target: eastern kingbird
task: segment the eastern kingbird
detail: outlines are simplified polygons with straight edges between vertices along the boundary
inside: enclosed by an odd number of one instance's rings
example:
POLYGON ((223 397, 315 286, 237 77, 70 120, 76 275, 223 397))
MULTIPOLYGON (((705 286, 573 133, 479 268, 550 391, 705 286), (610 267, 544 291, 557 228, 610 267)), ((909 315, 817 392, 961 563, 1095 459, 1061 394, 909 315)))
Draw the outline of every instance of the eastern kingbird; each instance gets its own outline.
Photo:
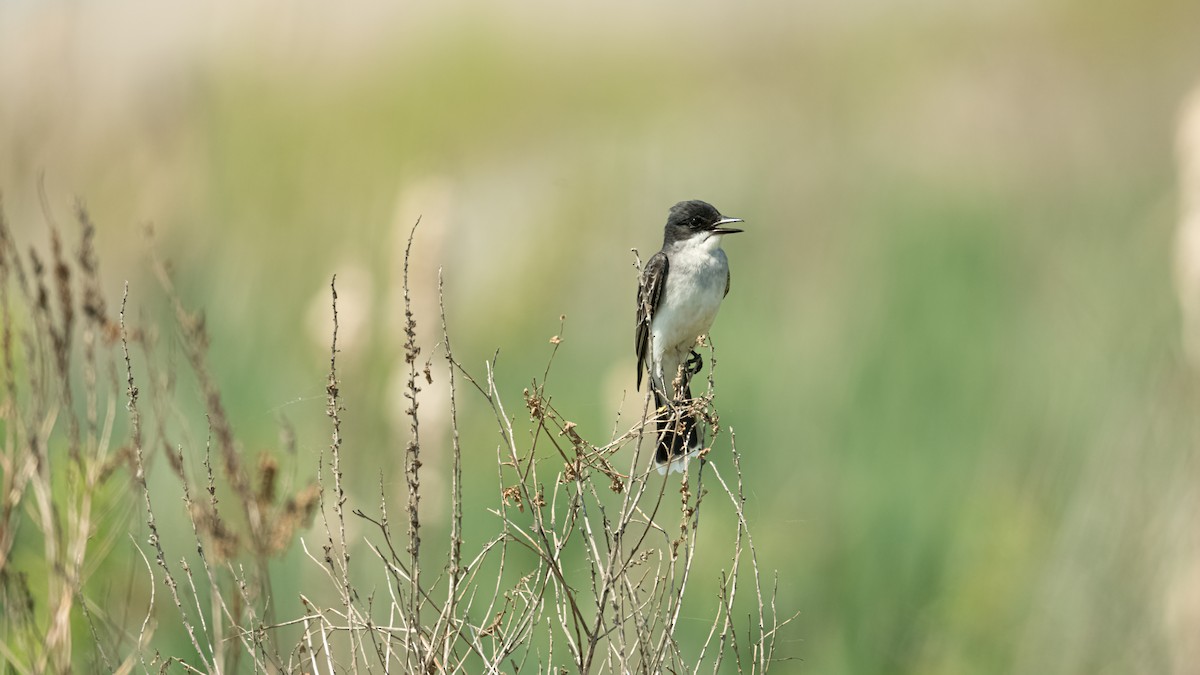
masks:
POLYGON ((691 401, 690 379, 701 367, 700 357, 692 349, 700 335, 707 333, 730 286, 730 275, 727 257, 721 246, 722 236, 743 231, 726 226, 743 220, 724 216, 714 207, 701 200, 679 202, 670 209, 664 232, 663 246, 646 264, 639 283, 635 344, 637 357, 637 385, 640 390, 644 366, 647 371, 657 410, 659 439, 654 457, 660 474, 685 471, 687 461, 704 446, 695 415, 683 415, 675 411, 691 401))

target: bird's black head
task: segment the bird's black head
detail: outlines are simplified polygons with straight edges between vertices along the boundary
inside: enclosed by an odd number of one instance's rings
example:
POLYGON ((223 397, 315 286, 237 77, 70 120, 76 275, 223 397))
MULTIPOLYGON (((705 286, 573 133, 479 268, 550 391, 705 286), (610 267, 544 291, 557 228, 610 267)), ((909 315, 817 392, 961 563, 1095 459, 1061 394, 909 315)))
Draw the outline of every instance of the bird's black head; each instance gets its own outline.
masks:
POLYGON ((721 235, 742 232, 741 229, 724 226, 736 222, 743 222, 738 218, 724 217, 718 210, 709 203, 699 200, 690 200, 677 203, 670 209, 664 235, 664 244, 686 239, 702 234, 707 235, 721 235))

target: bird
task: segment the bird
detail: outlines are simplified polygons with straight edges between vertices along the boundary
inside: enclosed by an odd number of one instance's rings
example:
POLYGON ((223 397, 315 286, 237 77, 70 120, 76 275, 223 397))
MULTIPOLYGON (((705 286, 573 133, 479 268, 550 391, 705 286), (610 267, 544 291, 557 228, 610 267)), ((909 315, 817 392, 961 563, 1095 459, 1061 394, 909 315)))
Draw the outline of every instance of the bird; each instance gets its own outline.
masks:
POLYGON ((729 292, 731 277, 727 256, 721 247, 723 236, 744 231, 728 226, 743 219, 723 216, 717 208, 701 200, 680 201, 671 207, 666 221, 662 248, 648 260, 641 274, 638 287, 635 337, 638 391, 646 372, 658 414, 655 464, 660 474, 685 471, 688 460, 701 450, 704 441, 695 416, 676 412, 691 400, 690 379, 702 366, 700 355, 693 351, 697 339, 710 330, 722 301, 729 292))

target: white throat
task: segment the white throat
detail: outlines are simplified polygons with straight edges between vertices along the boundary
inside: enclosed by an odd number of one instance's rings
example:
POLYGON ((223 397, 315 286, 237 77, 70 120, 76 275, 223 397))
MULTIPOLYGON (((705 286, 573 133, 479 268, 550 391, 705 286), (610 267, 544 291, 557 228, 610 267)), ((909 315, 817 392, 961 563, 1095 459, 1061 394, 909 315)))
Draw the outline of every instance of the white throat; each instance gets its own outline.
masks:
POLYGON ((702 232, 685 239, 677 241, 674 245, 676 249, 682 252, 693 253, 711 253, 721 249, 721 241, 724 235, 719 233, 702 232))

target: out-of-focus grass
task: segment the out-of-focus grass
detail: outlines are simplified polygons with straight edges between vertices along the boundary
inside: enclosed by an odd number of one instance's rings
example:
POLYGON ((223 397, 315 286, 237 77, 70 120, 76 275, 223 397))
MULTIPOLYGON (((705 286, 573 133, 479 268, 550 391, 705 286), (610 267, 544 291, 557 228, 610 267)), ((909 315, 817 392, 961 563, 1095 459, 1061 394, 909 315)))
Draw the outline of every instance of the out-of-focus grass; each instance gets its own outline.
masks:
MULTIPOLYGON (((116 279, 140 274, 126 222, 147 217, 147 207, 177 265, 183 293, 207 309, 215 368, 235 424, 270 447, 278 413, 300 424, 301 473, 323 443, 324 339, 306 328, 332 273, 359 274, 361 333, 347 348, 345 451, 362 470, 351 474, 355 501, 374 504, 380 471, 404 444, 393 372, 401 365, 396 265, 413 214, 424 214, 415 249, 428 258, 415 282, 430 289, 441 265, 446 277, 448 316, 460 359, 478 369, 499 348, 499 377, 518 417, 519 393, 543 365, 566 313, 565 341, 551 377, 556 402, 590 439, 601 440, 612 426, 620 391, 632 389, 630 247, 657 249, 665 209, 678 198, 704 197, 747 221, 747 233, 728 240, 734 287, 713 332, 718 345, 718 407, 744 450, 752 516, 765 568, 780 568, 780 609, 801 612, 782 653, 800 660, 780 672, 1095 672, 1100 667, 1160 672, 1178 647, 1162 628, 1175 574, 1197 555, 1166 524, 1194 515, 1187 471, 1194 459, 1197 395, 1177 348, 1177 319, 1169 287, 1174 107, 1198 72, 1197 9, 1187 3, 762 10, 760 15, 707 9, 678 22, 654 14, 628 30, 618 19, 560 26, 530 11, 501 22, 463 16, 401 28, 351 60, 323 59, 298 40, 267 38, 262 57, 245 39, 219 57, 203 51, 190 67, 164 71, 175 82, 159 109, 147 89, 129 107, 148 126, 114 124, 131 149, 55 147, 54 129, 72 115, 52 105, 45 132, 0 158, 6 200, 30 223, 30 175, 44 168, 54 191, 78 192, 92 203, 102 245, 118 262, 105 271, 116 279), (142 184, 177 196, 147 206, 142 184)), ((495 440, 483 408, 466 401, 467 492, 480 514, 497 496, 491 467, 495 440)), ((5 138, 29 128, 29 110, 11 101, 2 108, 5 138)), ((318 575, 293 551, 294 587, 276 589, 282 599, 318 575)), ((699 565, 710 575, 722 563, 720 550, 699 565)), ((402 490, 399 474, 383 473, 385 489, 402 490)), ((641 398, 628 392, 628 420, 641 398)))

